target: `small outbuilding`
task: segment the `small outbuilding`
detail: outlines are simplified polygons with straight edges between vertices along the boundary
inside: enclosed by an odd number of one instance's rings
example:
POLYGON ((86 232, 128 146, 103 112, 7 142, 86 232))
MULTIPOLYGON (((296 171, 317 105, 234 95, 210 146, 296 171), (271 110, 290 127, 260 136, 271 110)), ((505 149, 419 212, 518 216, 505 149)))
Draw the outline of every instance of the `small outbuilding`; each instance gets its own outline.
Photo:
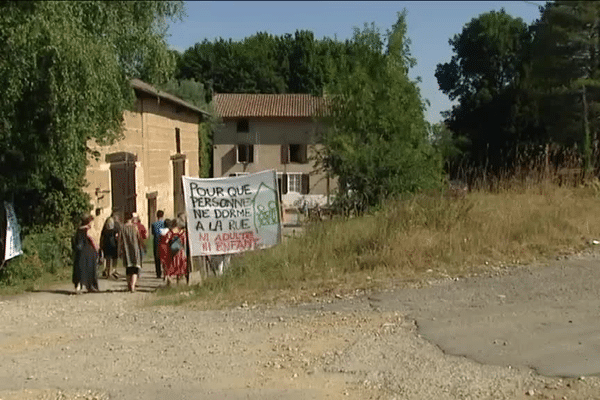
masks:
POLYGON ((124 112, 124 138, 110 146, 101 146, 92 141, 87 145, 101 155, 98 160, 91 157, 86 173, 88 186, 83 189, 90 195, 93 208, 92 212, 95 216, 94 230, 98 235, 104 221, 116 209, 122 217, 125 212, 136 212, 147 227, 156 219, 156 210, 163 209, 167 218, 175 216, 185 208, 181 175, 198 176, 200 168, 199 163, 199 126, 209 114, 182 99, 161 91, 142 81, 135 79, 131 81, 136 97, 134 110, 124 112))

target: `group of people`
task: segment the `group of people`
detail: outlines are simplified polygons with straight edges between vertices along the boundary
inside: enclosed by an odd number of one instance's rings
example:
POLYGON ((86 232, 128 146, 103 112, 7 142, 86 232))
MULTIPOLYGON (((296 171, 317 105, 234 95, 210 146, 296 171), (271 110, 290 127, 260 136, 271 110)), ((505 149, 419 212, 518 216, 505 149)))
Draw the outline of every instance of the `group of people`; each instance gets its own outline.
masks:
POLYGON ((181 278, 187 275, 187 261, 189 253, 185 216, 182 212, 174 219, 164 219, 164 212, 160 209, 157 213, 157 221, 152 224, 153 245, 156 277, 159 278, 163 277, 169 285, 174 278, 178 283, 181 278))
MULTIPOLYGON (((90 292, 98 291, 97 267, 104 259, 104 269, 102 275, 108 279, 119 279, 116 266, 118 259, 122 259, 126 274, 129 292, 135 292, 138 278, 146 251, 145 243, 149 234, 136 213, 125 213, 125 223, 121 224, 118 213, 114 212, 105 222, 100 237, 100 242, 98 246, 90 234, 91 224, 94 218, 91 214, 86 214, 82 217, 81 224, 72 239, 72 245, 74 256, 74 264, 72 281, 78 294, 84 286, 90 292)), ((154 237, 154 254, 157 278, 164 277, 169 285, 173 277, 179 281, 181 277, 187 275, 187 260, 188 256, 187 237, 184 213, 180 214, 176 220, 164 220, 164 211, 157 211, 158 220, 152 226, 152 233, 154 237)))

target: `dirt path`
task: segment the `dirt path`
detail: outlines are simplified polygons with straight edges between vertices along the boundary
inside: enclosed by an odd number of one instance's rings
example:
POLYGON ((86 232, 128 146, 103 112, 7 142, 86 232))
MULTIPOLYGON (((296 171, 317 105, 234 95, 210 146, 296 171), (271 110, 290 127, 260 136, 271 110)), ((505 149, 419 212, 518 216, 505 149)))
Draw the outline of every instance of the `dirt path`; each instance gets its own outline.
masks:
POLYGON ((571 365, 575 375, 600 372, 600 333, 598 324, 600 279, 600 263, 592 254, 565 260, 544 267, 530 266, 457 281, 438 281, 423 289, 406 289, 341 299, 333 298, 294 307, 250 308, 244 307, 223 311, 200 311, 183 308, 141 306, 161 282, 149 276, 147 267, 141 277, 142 291, 132 294, 124 292, 125 282, 101 281, 101 294, 70 295, 70 287, 0 299, 0 399, 466 399, 600 399, 600 381, 597 377, 563 378, 539 376, 530 366, 542 373, 560 375, 571 365))

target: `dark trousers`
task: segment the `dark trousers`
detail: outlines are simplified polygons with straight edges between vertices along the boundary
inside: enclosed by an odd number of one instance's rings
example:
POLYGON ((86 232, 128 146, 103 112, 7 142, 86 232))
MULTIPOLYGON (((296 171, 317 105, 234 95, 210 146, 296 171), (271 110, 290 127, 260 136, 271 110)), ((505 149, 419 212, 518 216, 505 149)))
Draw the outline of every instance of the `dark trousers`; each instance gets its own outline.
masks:
POLYGON ((159 247, 158 243, 154 242, 153 245, 153 249, 155 266, 155 270, 157 278, 161 278, 162 274, 162 270, 161 263, 159 255, 159 247))

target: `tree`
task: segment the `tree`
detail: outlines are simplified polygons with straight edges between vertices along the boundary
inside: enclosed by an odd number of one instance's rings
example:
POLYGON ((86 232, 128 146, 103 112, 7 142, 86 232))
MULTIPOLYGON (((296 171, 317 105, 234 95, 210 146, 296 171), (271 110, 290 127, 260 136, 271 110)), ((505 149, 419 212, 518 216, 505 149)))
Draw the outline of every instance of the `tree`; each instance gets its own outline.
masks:
POLYGON ((443 161, 445 172, 452 172, 451 170, 456 167, 456 165, 464 154, 465 153, 465 149, 469 144, 468 139, 463 136, 457 136, 443 123, 438 123, 431 126, 430 138, 433 146, 440 155, 443 161))
POLYGON ((435 75, 442 91, 452 100, 458 100, 461 106, 468 104, 474 106, 488 102, 495 96, 499 94, 514 81, 520 71, 523 49, 529 39, 528 25, 520 18, 513 18, 502 9, 500 12, 492 11, 474 18, 463 28, 462 32, 449 40, 454 53, 449 63, 438 64, 435 75))
POLYGON ((105 145, 120 137, 123 111, 133 104, 134 96, 128 79, 136 77, 152 83, 164 82, 174 71, 174 60, 164 40, 168 19, 181 17, 183 10, 182 2, 138 2, 116 1, 64 2, 28 2, 6 1, 0 4, 0 84, 3 89, 0 104, 0 198, 12 198, 25 228, 37 224, 60 223, 89 208, 89 202, 83 191, 89 139, 105 145))
POLYGON ((506 156, 522 137, 514 128, 516 115, 521 111, 514 109, 515 104, 520 104, 518 99, 525 100, 520 92, 518 83, 523 69, 523 62, 529 51, 532 35, 527 25, 519 18, 513 18, 502 9, 498 12, 494 11, 482 14, 467 23, 460 34, 455 35, 449 41, 454 53, 450 62, 438 64, 435 75, 442 91, 452 100, 458 100, 458 104, 447 115, 447 121, 453 131, 468 137, 472 143, 471 152, 477 163, 481 165, 490 161, 498 166, 506 162, 506 156))
POLYGON ((327 127, 323 139, 325 150, 320 163, 334 176, 338 177, 339 193, 336 199, 343 208, 353 207, 360 212, 376 206, 389 197, 433 187, 440 183, 441 169, 439 158, 427 138, 427 124, 424 118, 424 103, 415 82, 409 81, 408 72, 415 62, 410 53, 407 39, 406 11, 398 14, 398 20, 384 38, 374 25, 365 25, 363 30, 355 29, 349 53, 338 60, 337 81, 327 86, 328 110, 324 121, 327 127))
POLYGON ((597 144, 600 127, 597 121, 600 116, 599 100, 600 96, 600 3, 585 1, 556 1, 547 4, 542 10, 542 15, 535 25, 536 34, 533 57, 532 76, 535 87, 542 98, 542 108, 545 122, 553 137, 564 143, 577 142, 581 145, 585 169, 588 173, 593 166, 592 152, 592 143, 597 144))
POLYGON ((186 50, 181 57, 177 75, 178 79, 193 79, 204 84, 208 93, 216 92, 223 93, 309 93, 321 96, 324 85, 333 77, 328 72, 328 66, 337 63, 337 55, 348 52, 349 44, 326 38, 318 40, 311 31, 302 30, 276 37, 261 31, 240 41, 225 40, 221 38, 212 42, 205 40, 186 50))

